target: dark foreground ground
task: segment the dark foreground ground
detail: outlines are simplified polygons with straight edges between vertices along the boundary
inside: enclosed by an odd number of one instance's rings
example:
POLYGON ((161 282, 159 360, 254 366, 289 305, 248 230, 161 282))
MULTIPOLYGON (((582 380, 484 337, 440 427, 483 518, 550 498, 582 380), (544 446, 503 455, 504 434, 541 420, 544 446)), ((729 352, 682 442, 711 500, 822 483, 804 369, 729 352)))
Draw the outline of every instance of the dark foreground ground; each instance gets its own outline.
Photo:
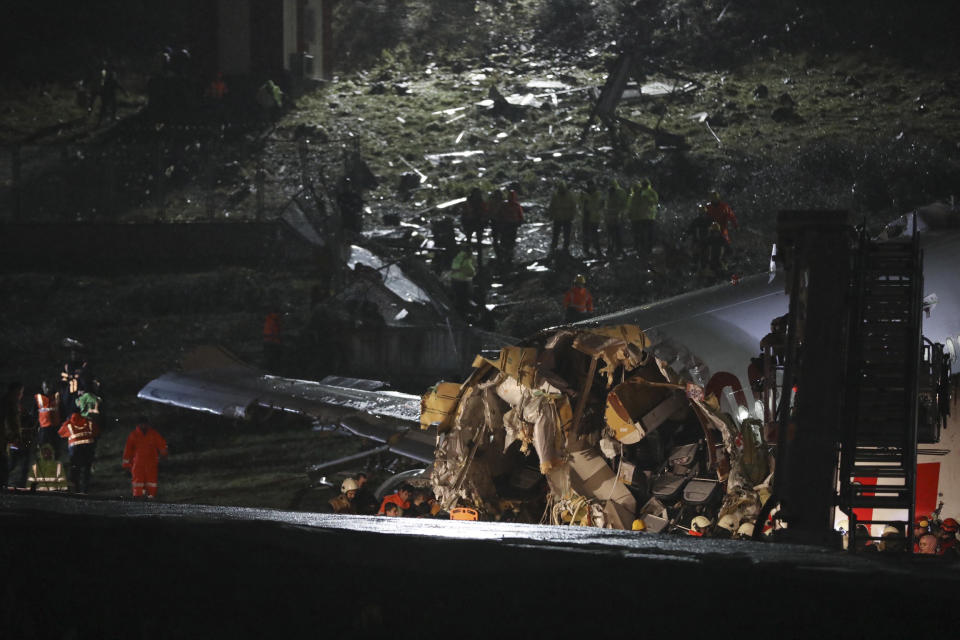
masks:
POLYGON ((652 634, 788 638, 811 637, 904 637, 918 628, 940 635, 958 621, 956 606, 960 575, 955 567, 919 558, 865 558, 800 546, 689 540, 592 529, 336 516, 238 508, 108 502, 60 496, 0 496, 0 562, 3 587, 2 627, 9 638, 335 637, 515 637, 520 636, 647 637, 652 634))

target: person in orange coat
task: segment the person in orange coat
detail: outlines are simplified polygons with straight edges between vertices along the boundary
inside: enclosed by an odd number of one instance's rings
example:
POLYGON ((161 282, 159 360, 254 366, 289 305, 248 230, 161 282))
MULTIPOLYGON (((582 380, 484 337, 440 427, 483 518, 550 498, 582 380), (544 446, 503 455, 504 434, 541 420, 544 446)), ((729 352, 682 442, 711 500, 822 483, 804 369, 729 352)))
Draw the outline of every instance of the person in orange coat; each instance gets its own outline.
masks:
POLYGON ((166 440, 148 424, 146 418, 140 417, 135 428, 128 437, 123 455, 122 468, 131 470, 132 480, 132 493, 134 498, 143 497, 145 490, 147 498, 156 498, 158 490, 158 464, 160 457, 166 457, 168 453, 166 440))
POLYGON ((400 516, 411 507, 409 500, 414 488, 408 484, 403 484, 395 494, 391 494, 384 497, 377 515, 385 515, 386 508, 389 504, 393 504, 400 509, 400 516))
POLYGON ((578 275, 575 279, 573 286, 565 293, 563 300, 563 304, 565 311, 565 322, 574 322, 586 318, 588 313, 592 313, 594 309, 592 296, 585 286, 586 280, 583 275, 578 275))

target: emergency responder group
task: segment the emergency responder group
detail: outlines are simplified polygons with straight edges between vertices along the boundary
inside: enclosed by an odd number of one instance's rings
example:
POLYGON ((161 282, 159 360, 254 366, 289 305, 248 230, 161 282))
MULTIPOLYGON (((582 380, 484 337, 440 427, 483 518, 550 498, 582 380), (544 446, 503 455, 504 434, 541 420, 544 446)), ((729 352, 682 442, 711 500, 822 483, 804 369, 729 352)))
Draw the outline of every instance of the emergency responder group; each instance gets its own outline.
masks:
MULTIPOLYGON (((623 257, 626 243, 639 256, 650 254, 659 241, 660 198, 649 178, 640 179, 626 189, 613 177, 604 184, 588 179, 578 191, 563 181, 557 182, 545 211, 550 223, 549 255, 552 259, 560 253, 569 255, 574 226, 579 220, 581 249, 584 259, 623 257), (605 244, 600 240, 603 233, 607 236, 605 244)), ((517 183, 505 192, 497 189, 485 197, 481 189, 473 187, 459 208, 459 224, 465 241, 457 247, 451 230, 445 243, 435 238, 435 262, 447 275, 456 310, 466 318, 475 317, 478 306, 477 277, 484 268, 482 249, 485 232, 489 226, 494 255, 490 265, 504 271, 512 268, 518 230, 524 219, 524 211, 519 199, 517 183)), ((700 271, 717 276, 725 275, 727 259, 731 251, 731 231, 740 228, 731 206, 715 190, 700 207, 697 215, 682 235, 700 271)), ((593 311, 593 299, 586 287, 585 276, 578 275, 571 289, 564 294, 563 305, 567 322, 583 319, 593 311)))
MULTIPOLYGON (((72 491, 81 495, 89 492, 97 442, 103 425, 104 403, 100 393, 100 382, 93 374, 88 362, 74 354, 62 368, 57 386, 45 380, 29 395, 21 382, 10 382, 0 404, 3 425, 0 429, 0 486, 11 490, 54 491, 72 491)), ((167 444, 161 435, 141 416, 127 440, 121 467, 131 472, 133 497, 156 498, 158 491, 158 460, 167 454, 167 444)))
POLYGON ((444 511, 429 488, 417 488, 407 483, 400 485, 395 492, 385 495, 379 502, 366 486, 368 479, 367 474, 362 472, 342 480, 339 493, 328 501, 326 511, 339 514, 358 515, 374 515, 392 517, 438 518, 443 519, 449 518, 449 514, 444 511))

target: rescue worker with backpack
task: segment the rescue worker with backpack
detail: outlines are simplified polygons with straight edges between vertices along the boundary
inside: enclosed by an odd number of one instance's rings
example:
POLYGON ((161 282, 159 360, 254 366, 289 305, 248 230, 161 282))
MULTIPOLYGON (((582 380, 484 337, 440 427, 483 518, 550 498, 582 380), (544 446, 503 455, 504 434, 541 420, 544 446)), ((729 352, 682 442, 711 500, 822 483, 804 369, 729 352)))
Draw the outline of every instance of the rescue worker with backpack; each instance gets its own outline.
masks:
POLYGON ((648 252, 652 249, 655 241, 655 229, 659 196, 653 188, 649 179, 645 178, 634 185, 630 195, 627 210, 628 217, 631 223, 634 247, 639 256, 641 250, 648 252))
POLYGON ((130 471, 132 479, 132 494, 134 498, 146 497, 151 500, 157 497, 158 489, 158 464, 161 457, 167 457, 168 453, 167 443, 159 433, 149 425, 145 417, 138 417, 137 425, 129 435, 123 452, 122 467, 130 471))
POLYGON ((586 277, 582 275, 577 275, 571 288, 564 294, 563 303, 565 311, 564 321, 568 323, 574 322, 585 319, 594 309, 592 296, 586 288, 586 277))

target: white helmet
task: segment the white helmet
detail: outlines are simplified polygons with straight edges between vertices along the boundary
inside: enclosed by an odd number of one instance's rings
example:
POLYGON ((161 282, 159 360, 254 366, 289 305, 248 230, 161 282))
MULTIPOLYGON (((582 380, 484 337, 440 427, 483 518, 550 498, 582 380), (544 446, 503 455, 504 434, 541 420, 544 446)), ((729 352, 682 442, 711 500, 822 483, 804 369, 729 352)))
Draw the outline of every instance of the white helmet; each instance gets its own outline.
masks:
POLYGON ((348 478, 343 481, 341 488, 341 492, 345 493, 352 490, 356 490, 359 488, 357 482, 352 478, 348 478))
POLYGON ((703 515, 694 517, 691 523, 691 529, 698 532, 702 532, 708 528, 711 524, 711 520, 703 515))
POLYGON ((738 521, 733 515, 728 514, 721 517, 717 525, 718 527, 726 530, 732 533, 736 530, 738 521))
POLYGON ((736 535, 748 538, 752 538, 754 531, 754 523, 750 522, 743 522, 737 530, 736 535))

